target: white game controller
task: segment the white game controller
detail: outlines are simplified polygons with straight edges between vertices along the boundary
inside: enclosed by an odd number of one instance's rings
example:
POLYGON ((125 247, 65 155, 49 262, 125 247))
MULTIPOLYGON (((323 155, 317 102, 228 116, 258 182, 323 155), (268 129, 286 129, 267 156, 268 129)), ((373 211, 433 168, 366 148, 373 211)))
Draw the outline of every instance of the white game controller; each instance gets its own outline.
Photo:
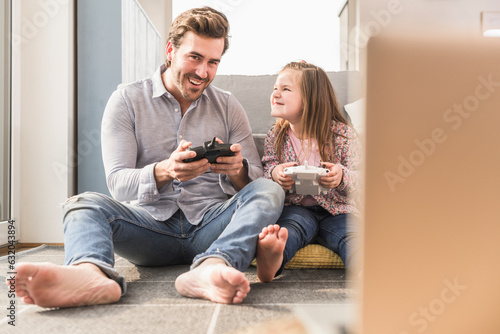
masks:
POLYGON ((323 187, 319 184, 317 180, 322 176, 326 176, 329 170, 324 168, 318 167, 308 166, 307 160, 305 161, 303 166, 290 167, 286 167, 284 170, 285 175, 291 176, 294 179, 295 183, 292 191, 298 194, 319 195, 328 193, 329 189, 323 187))

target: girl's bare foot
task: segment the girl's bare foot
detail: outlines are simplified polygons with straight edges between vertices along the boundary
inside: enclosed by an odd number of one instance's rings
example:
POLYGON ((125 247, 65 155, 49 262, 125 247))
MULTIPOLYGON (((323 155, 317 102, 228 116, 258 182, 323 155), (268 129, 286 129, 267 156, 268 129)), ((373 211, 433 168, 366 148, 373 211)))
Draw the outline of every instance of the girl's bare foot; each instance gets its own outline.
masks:
POLYGON ((214 302, 228 304, 235 303, 241 303, 250 290, 250 286, 249 282, 243 273, 234 268, 227 266, 223 260, 216 258, 209 258, 192 270, 181 275, 176 279, 175 284, 177 291, 182 295, 187 297, 207 299, 214 302))
POLYGON ((16 266, 15 287, 17 296, 23 300, 26 304, 34 304, 43 307, 71 307, 87 305, 104 304, 113 303, 119 300, 121 296, 121 288, 118 283, 108 277, 96 266, 90 263, 83 263, 78 265, 66 266, 55 265, 50 263, 21 263, 16 266))
POLYGON ((257 273, 258 279, 262 282, 271 282, 282 265, 283 259, 283 252, 285 248, 288 232, 286 228, 280 228, 278 224, 266 226, 259 235, 257 246, 256 258, 257 266, 257 273))

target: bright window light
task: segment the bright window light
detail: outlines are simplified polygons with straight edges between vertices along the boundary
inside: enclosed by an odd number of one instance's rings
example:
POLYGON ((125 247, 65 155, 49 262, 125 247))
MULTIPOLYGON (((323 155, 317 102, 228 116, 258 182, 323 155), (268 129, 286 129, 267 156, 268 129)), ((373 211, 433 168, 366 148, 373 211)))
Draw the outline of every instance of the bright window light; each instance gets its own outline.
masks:
POLYGON ((187 9, 204 5, 208 5, 223 12, 229 18, 231 39, 228 51, 223 57, 217 73, 222 74, 256 75, 275 74, 287 63, 291 61, 306 60, 319 66, 328 71, 338 71, 340 66, 340 26, 338 16, 339 8, 344 4, 346 0, 316 0, 312 1, 296 0, 254 0, 250 1, 240 0, 172 0, 172 13, 174 17, 187 9))
POLYGON ((491 29, 483 32, 483 36, 488 37, 500 37, 500 29, 491 29))
POLYGON ((500 12, 482 12, 481 14, 481 18, 482 30, 483 36, 490 37, 500 37, 500 12))

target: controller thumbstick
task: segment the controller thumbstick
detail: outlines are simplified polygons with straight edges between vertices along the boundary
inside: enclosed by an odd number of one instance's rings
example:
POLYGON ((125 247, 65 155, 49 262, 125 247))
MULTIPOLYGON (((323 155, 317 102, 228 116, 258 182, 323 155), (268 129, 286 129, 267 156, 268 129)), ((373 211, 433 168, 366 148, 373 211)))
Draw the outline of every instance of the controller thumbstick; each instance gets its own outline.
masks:
POLYGON ((216 139, 216 137, 213 137, 212 141, 209 143, 208 148, 211 149, 215 147, 216 139))

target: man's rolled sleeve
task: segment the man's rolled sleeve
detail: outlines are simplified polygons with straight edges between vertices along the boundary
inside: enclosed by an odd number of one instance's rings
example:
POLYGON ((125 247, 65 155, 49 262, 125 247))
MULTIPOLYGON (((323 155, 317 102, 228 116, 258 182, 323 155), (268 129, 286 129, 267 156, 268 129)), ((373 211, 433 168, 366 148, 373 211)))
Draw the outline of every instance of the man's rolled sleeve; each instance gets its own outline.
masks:
MULTIPOLYGON (((231 196, 236 194, 238 192, 234 187, 231 182, 228 176, 226 175, 221 174, 220 176, 219 174, 219 183, 221 187, 225 194, 227 194, 231 196)), ((243 164, 247 169, 250 182, 255 180, 260 177, 262 177, 262 169, 256 166, 252 168, 249 164, 249 163, 248 159, 244 158, 243 160, 243 164)))
MULTIPOLYGON (((157 188, 156 181, 154 175, 154 168, 156 163, 145 166, 141 171, 139 178, 138 196, 137 201, 138 199, 138 204, 146 204, 158 201, 160 198, 160 194, 157 188)), ((171 187, 171 182, 167 185, 171 187)))

